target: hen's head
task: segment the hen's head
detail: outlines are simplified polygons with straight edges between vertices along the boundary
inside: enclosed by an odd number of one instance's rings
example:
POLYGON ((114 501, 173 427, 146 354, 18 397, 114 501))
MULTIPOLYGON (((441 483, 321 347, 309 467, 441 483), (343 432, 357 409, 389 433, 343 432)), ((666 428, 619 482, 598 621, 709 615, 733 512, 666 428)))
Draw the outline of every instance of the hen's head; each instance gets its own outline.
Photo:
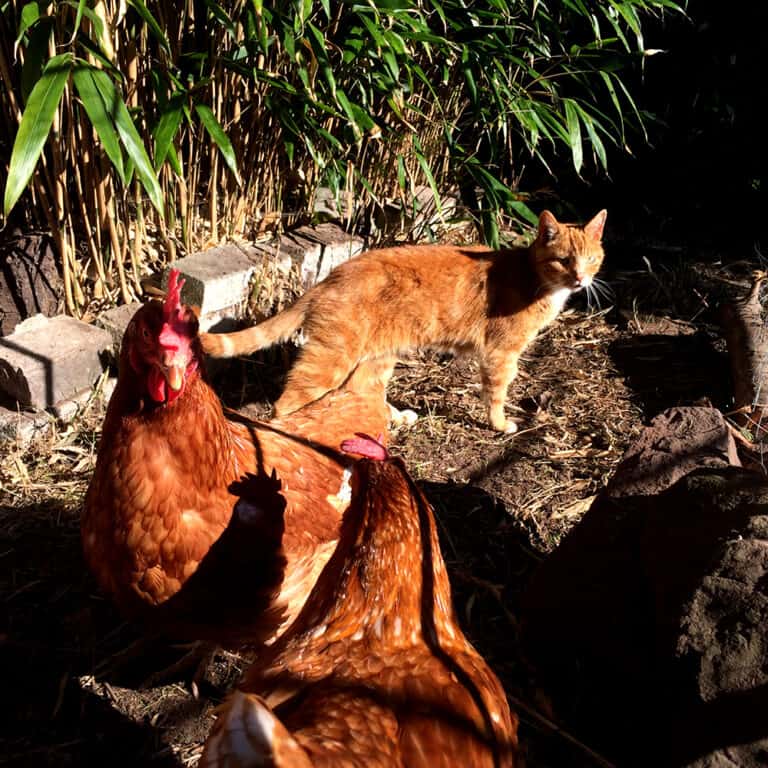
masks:
POLYGON ((123 363, 128 365, 134 376, 138 376, 141 386, 155 403, 171 403, 182 393, 189 378, 197 369, 200 354, 198 336, 198 320, 192 309, 181 304, 181 289, 184 283, 177 270, 171 270, 166 298, 163 303, 155 301, 148 303, 136 312, 125 333, 122 348, 123 363))

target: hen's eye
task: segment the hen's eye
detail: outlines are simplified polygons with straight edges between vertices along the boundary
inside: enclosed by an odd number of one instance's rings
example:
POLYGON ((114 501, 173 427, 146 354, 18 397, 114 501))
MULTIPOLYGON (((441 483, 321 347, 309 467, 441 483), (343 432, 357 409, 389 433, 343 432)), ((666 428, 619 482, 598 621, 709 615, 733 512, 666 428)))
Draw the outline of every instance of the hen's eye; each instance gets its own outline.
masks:
POLYGON ((142 338, 147 342, 150 338, 150 334, 147 328, 143 326, 142 331, 142 338))

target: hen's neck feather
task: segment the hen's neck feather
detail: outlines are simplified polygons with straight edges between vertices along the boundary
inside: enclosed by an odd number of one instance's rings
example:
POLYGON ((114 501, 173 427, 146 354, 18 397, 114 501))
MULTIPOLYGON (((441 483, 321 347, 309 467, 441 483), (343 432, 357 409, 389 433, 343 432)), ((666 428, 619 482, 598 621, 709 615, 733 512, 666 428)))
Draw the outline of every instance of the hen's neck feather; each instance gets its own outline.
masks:
POLYGON ((317 627, 327 627, 329 641, 337 632, 343 634, 348 626, 364 617, 360 631, 368 635, 371 643, 407 643, 430 627, 441 637, 450 642, 454 639, 455 618, 446 568, 441 556, 432 513, 426 500, 399 464, 387 462, 379 465, 363 491, 356 494, 344 518, 337 549, 318 580, 317 586, 298 620, 306 633, 316 632, 317 627))

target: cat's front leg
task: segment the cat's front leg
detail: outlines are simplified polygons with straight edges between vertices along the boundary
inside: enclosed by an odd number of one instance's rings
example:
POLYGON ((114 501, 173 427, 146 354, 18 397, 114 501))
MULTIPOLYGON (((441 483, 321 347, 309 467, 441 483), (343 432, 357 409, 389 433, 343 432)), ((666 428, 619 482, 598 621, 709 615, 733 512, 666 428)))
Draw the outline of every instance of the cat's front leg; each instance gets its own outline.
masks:
POLYGON ((517 355, 497 353, 489 356, 481 364, 483 395, 486 404, 489 423, 496 430, 509 434, 516 432, 518 427, 515 422, 506 418, 504 410, 508 386, 516 376, 518 371, 517 355))

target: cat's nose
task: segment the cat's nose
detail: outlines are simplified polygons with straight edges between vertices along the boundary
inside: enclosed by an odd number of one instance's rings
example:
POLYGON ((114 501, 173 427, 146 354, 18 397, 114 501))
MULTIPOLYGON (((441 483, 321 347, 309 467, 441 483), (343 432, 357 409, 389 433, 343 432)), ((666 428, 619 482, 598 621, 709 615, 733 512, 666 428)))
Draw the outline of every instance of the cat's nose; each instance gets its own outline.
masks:
POLYGON ((577 287, 582 288, 589 286, 591 282, 591 278, 587 275, 583 275, 576 273, 575 279, 577 287))

